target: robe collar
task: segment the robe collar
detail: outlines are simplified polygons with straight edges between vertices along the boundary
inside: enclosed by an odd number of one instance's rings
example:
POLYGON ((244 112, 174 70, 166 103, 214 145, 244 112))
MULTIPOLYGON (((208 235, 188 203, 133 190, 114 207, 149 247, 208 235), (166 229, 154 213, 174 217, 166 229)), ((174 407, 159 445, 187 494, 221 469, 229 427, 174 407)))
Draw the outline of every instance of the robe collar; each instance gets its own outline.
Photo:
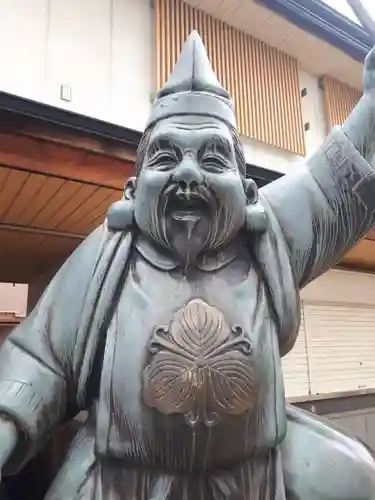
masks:
MULTIPOLYGON (((141 256, 152 265, 161 270, 169 271, 181 268, 181 265, 172 253, 160 248, 142 235, 139 235, 136 239, 135 246, 141 256)), ((208 272, 220 269, 232 262, 237 256, 237 250, 235 242, 231 242, 226 247, 219 251, 209 251, 202 254, 198 259, 195 266, 199 270, 208 272)))

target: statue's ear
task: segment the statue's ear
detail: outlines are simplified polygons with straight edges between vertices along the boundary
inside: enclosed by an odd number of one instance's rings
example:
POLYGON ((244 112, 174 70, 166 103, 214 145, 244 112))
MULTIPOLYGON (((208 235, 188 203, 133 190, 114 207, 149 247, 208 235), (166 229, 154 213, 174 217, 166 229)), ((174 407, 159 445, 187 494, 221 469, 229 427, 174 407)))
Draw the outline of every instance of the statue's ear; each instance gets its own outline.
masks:
POLYGON ((244 179, 243 184, 247 200, 246 215, 246 228, 249 232, 254 233, 260 234, 266 231, 268 225, 268 221, 266 212, 260 201, 258 188, 254 180, 250 179, 244 179))
POLYGON ((254 180, 252 179, 244 179, 243 182, 244 191, 249 204, 253 204, 258 202, 259 198, 258 188, 254 180))
POLYGON ((107 213, 107 220, 108 228, 113 231, 121 231, 130 230, 134 225, 134 204, 136 185, 136 178, 134 177, 128 179, 125 185, 123 199, 111 205, 107 213))
POLYGON ((132 177, 127 180, 127 181, 124 188, 124 199, 127 200, 134 200, 135 196, 136 186, 136 177, 132 177))

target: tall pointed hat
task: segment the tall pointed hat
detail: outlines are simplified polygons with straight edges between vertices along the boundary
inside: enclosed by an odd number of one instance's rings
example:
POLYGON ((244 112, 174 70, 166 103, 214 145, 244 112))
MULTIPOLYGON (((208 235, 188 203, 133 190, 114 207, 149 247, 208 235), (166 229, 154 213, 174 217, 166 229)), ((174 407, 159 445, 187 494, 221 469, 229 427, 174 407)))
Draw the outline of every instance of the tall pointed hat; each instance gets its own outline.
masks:
POLYGON ((181 54, 173 72, 164 86, 158 93, 152 107, 151 113, 147 124, 147 128, 159 121, 172 116, 185 115, 197 115, 214 117, 223 121, 231 127, 237 127, 233 105, 228 92, 221 86, 211 67, 204 45, 198 33, 194 30, 188 38, 182 50, 181 54))

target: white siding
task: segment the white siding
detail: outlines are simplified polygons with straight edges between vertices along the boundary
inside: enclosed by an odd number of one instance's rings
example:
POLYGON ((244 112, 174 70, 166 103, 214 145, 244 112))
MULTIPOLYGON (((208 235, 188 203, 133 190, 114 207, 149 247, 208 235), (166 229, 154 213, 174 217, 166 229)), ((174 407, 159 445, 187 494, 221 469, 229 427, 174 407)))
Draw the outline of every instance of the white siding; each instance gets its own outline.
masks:
POLYGON ((149 0, 17 0, 0 0, 0 90, 136 129, 142 130, 148 115, 153 82, 152 75, 152 11, 149 0), (68 85, 72 91, 71 103, 60 100, 60 85, 68 85))

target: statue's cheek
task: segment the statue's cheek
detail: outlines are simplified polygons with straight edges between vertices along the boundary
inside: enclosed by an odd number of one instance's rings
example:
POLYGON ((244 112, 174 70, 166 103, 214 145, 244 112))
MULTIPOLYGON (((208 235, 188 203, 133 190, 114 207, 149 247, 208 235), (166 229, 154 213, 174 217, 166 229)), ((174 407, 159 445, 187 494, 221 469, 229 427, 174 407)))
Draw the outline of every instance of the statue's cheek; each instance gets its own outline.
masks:
POLYGON ((157 195, 162 191, 168 182, 171 176, 170 172, 159 171, 155 170, 147 170, 143 173, 142 173, 138 180, 137 187, 137 194, 142 193, 144 197, 146 194, 153 193, 157 195))

